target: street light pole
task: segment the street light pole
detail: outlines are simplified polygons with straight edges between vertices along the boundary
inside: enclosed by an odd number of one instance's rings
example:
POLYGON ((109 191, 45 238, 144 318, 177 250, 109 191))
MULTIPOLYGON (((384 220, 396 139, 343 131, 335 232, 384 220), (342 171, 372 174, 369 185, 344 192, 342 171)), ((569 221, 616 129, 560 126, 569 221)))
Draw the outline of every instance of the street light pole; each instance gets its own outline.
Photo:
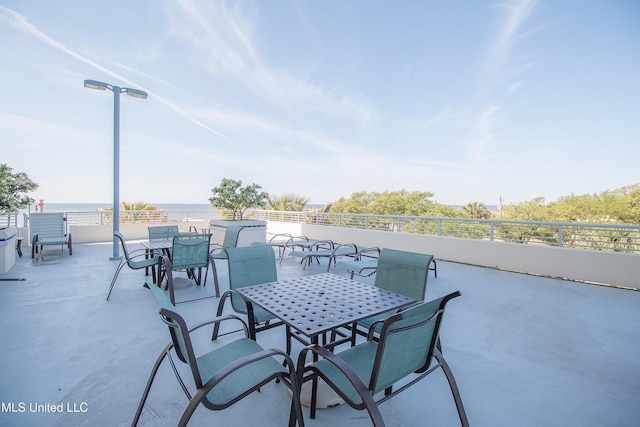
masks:
POLYGON ((84 80, 84 86, 91 89, 102 90, 110 89, 114 94, 114 117, 113 140, 114 155, 113 158, 113 247, 113 256, 109 259, 114 260, 120 260, 118 241, 114 234, 119 231, 119 163, 120 141, 119 135, 120 119, 120 94, 125 93, 130 96, 146 99, 148 95, 146 92, 136 89, 116 86, 106 83, 93 80, 84 80))

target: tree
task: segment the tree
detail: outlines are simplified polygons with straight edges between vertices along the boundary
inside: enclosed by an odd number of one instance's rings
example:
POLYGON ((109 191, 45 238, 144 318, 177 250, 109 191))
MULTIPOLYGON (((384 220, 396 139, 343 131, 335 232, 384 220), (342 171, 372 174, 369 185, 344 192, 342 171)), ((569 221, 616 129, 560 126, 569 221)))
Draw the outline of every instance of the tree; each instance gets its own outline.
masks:
POLYGON ((331 212, 346 213, 390 215, 425 216, 452 217, 457 217, 462 216, 460 212, 450 206, 439 204, 431 200, 434 194, 430 192, 413 191, 413 193, 403 189, 398 191, 386 191, 381 193, 375 192, 357 192, 352 194, 349 199, 341 198, 332 206, 331 212))
MULTIPOLYGON (((0 212, 5 213, 11 213, 26 207, 35 200, 27 196, 27 193, 38 188, 39 184, 30 180, 26 173, 22 172, 16 173, 12 173, 13 169, 4 164, 0 164, 0 212)), ((8 226, 12 225, 8 222, 8 226)))
POLYGON ((291 193, 287 193, 279 196, 270 196, 268 202, 271 209, 279 211, 294 211, 298 212, 302 211, 309 202, 308 198, 291 193))
POLYGON ((530 201, 523 202, 517 205, 505 205, 504 210, 504 214, 505 218, 517 220, 540 221, 548 221, 548 211, 545 205, 545 199, 542 197, 536 197, 530 201))
POLYGON ((462 208, 465 213, 471 218, 480 219, 488 219, 492 216, 490 212, 485 204, 480 202, 471 202, 466 205, 462 208))
POLYGON ((212 189, 213 196, 209 200, 212 205, 217 208, 230 210, 233 214, 233 219, 242 220, 246 209, 253 207, 258 207, 262 208, 266 207, 269 197, 268 193, 257 191, 263 188, 255 183, 242 187, 242 181, 223 178, 219 186, 212 189))
MULTIPOLYGON (((146 222, 167 221, 166 212, 160 211, 158 210, 157 206, 140 201, 134 202, 121 201, 120 208, 122 213, 119 219, 119 223, 146 222)), ((105 224, 113 224, 113 207, 108 207, 103 209, 104 215, 103 220, 105 224)))

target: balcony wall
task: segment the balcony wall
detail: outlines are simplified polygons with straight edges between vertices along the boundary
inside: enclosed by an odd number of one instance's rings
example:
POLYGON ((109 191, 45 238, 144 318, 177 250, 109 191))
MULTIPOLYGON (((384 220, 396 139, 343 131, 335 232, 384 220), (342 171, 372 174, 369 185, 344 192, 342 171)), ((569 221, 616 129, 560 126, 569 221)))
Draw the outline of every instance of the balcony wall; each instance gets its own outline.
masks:
MULTIPOLYGON (((512 271, 610 285, 640 289, 640 255, 600 251, 564 248, 530 244, 523 244, 379 231, 335 227, 322 225, 268 221, 267 230, 268 236, 279 233, 289 233, 293 235, 304 235, 316 239, 328 239, 343 243, 355 243, 361 246, 373 246, 433 254, 438 259, 512 271)), ((76 226, 71 225, 70 229, 74 243, 110 242, 112 238, 112 225, 76 226)), ((128 240, 142 240, 148 237, 148 224, 121 224, 120 229, 128 240)), ((199 229, 209 227, 209 221, 177 222, 182 231, 188 231, 191 224, 199 229)), ((28 229, 20 229, 20 236, 28 236, 28 229)), ((221 236, 214 235, 212 241, 221 240, 221 236)), ((23 243, 28 244, 29 238, 23 243)))
POLYGON ((299 234, 294 227, 288 231, 281 225, 273 226, 274 231, 305 235, 315 239, 328 239, 343 243, 355 243, 362 246, 373 246, 433 254, 438 259, 506 270, 581 281, 640 289, 640 255, 610 252, 552 247, 540 245, 511 243, 457 238, 333 227, 329 226, 308 224, 290 224, 300 227, 299 234))

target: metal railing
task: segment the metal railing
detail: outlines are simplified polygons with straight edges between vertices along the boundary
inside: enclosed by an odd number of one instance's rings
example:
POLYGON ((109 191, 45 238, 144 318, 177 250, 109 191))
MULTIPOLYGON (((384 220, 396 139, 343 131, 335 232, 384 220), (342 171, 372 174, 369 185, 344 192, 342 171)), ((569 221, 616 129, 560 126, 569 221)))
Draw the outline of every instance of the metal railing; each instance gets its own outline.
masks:
MULTIPOLYGON (((204 220, 208 221, 216 217, 215 211, 197 210, 121 210, 119 219, 121 224, 132 223, 153 223, 182 222, 198 220, 204 220)), ((100 225, 113 224, 113 214, 111 210, 105 210, 99 209, 92 211, 71 211, 67 212, 68 225, 100 225)))
POLYGON ((5 228, 9 226, 16 227, 17 227, 18 215, 18 213, 3 213, 1 214, 0 215, 0 228, 5 228))
POLYGON ((572 248, 633 253, 640 253, 640 226, 621 224, 595 224, 524 221, 492 219, 450 218, 359 214, 255 210, 255 219, 285 222, 314 224, 350 228, 442 236, 473 239, 545 245, 572 248))

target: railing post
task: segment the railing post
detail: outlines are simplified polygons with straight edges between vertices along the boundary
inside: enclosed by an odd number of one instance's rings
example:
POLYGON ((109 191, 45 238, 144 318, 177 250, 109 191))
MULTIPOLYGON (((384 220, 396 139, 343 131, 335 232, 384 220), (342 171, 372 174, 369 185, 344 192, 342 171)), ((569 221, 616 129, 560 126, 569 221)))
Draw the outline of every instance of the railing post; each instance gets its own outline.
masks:
POLYGON ((442 219, 438 219, 437 221, 438 227, 438 235, 441 236, 442 236, 443 232, 442 234, 442 219))
POLYGON ((397 232, 401 232, 401 218, 402 217, 398 216, 397 223, 397 232))
POLYGON ((369 215, 365 215, 365 220, 364 229, 366 230, 368 229, 369 219, 369 215))
POLYGON ((558 246, 561 247, 563 246, 563 226, 561 223, 558 227, 558 246))
POLYGON ((492 220, 490 220, 490 241, 494 241, 494 221, 492 220))

